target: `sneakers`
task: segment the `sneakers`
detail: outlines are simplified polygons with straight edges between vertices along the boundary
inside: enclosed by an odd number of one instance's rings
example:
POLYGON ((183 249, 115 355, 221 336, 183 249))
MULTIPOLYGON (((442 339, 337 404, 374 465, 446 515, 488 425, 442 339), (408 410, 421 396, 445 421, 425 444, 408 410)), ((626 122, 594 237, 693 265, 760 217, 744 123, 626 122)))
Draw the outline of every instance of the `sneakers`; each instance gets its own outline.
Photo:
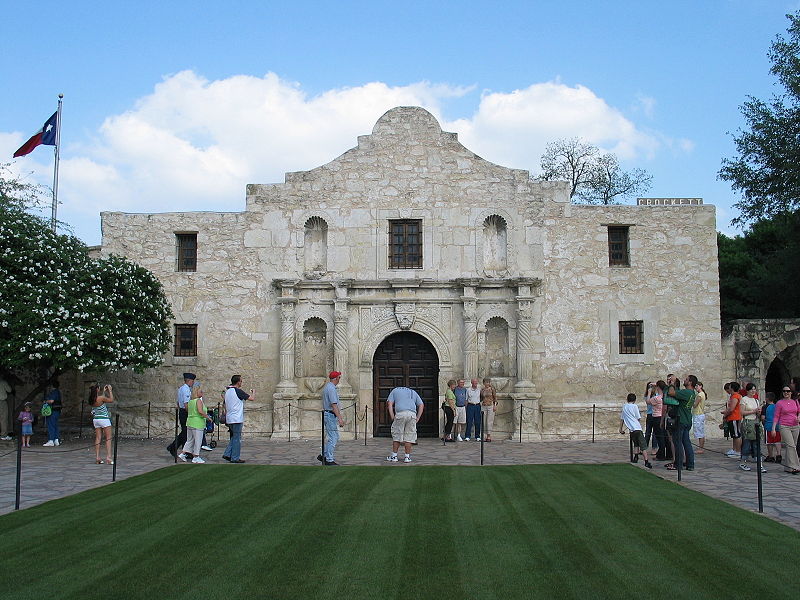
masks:
POLYGON ((7 441, 13 440, 11 439, 13 438, 9 435, 5 435, 0 437, 0 440, 7 441))
POLYGON ((184 462, 187 462, 187 455, 184 453, 182 453, 178 455, 178 457, 179 459, 184 462))
POLYGON ((464 441, 461 435, 459 433, 456 438, 458 442, 460 442, 464 441))
POLYGON ((743 471, 750 471, 752 470, 751 467, 744 463, 739 464, 739 468, 743 471))
POLYGON ((766 473, 767 471, 767 469, 766 468, 762 466, 761 469, 761 473, 766 473))
POLYGON ((646 468, 651 469, 653 468, 653 466, 651 462, 646 460, 644 464, 646 468))
POLYGON ((464 441, 470 441, 470 437, 466 437, 465 436, 464 441))
POLYGON ((480 436, 476 436, 475 441, 481 441, 481 437, 480 436))
POLYGON ((55 439, 54 441, 54 445, 56 446, 60 446, 60 441, 59 439, 55 439))
POLYGON ((222 458, 227 461, 229 462, 231 461, 231 457, 229 456, 223 455, 222 458))
POLYGON ((769 456, 765 458, 764 462, 774 463, 776 458, 769 456))
POLYGON ((403 461, 405 463, 411 463, 412 461, 412 459, 410 455, 406 455, 403 461))
POLYGON ((206 461, 200 457, 199 456, 195 456, 192 460, 191 462, 197 464, 205 464, 206 461))
POLYGON ((730 458, 739 458, 741 454, 737 452, 732 449, 731 449, 727 451, 726 451, 725 455, 730 458))
POLYGON ((398 456, 396 455, 389 455, 386 457, 386 461, 393 462, 398 462, 398 456))
POLYGON ((42 445, 45 447, 51 447, 55 446, 55 444, 53 440, 50 440, 42 445))
POLYGON ((207 451, 211 451, 213 450, 210 446, 204 445, 200 447, 202 448, 200 449, 207 451))

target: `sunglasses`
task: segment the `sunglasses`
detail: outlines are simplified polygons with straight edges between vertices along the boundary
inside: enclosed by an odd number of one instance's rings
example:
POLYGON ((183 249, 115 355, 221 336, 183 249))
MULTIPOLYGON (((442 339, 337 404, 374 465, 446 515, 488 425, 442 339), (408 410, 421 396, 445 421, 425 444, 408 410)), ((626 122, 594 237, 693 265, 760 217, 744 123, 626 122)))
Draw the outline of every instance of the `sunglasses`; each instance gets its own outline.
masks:
POLYGON ((791 390, 789 389, 785 389, 781 391, 784 393, 791 393, 791 390))

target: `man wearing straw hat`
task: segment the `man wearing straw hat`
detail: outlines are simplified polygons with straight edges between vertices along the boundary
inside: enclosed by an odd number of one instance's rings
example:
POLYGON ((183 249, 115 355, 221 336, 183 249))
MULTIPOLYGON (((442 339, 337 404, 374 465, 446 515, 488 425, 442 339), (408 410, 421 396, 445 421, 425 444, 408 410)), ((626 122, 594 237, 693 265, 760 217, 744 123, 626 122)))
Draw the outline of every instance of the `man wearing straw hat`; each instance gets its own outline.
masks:
POLYGON ((324 446, 324 453, 317 456, 317 460, 328 466, 336 466, 339 464, 335 462, 335 449, 339 439, 339 433, 338 428, 344 426, 344 421, 340 411, 338 391, 336 387, 340 383, 341 372, 335 371, 329 372, 329 381, 324 387, 322 393, 323 415, 324 427, 327 434, 327 440, 324 446))
POLYGON ((184 384, 178 388, 176 402, 179 414, 178 413, 180 428, 180 432, 176 440, 169 444, 167 450, 173 457, 177 457, 177 449, 182 448, 187 439, 187 421, 188 413, 187 406, 191 398, 191 389, 196 378, 195 373, 183 373, 184 384))

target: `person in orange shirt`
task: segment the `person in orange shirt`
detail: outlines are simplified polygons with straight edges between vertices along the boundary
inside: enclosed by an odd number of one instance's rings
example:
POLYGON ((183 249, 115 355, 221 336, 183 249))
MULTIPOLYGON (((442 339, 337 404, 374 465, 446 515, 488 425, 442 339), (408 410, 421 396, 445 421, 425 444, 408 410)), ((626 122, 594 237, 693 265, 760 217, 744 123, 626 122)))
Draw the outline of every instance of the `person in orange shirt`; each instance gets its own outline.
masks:
POLYGON ((741 405, 742 396, 739 394, 740 386, 737 382, 731 382, 725 385, 724 389, 729 395, 725 408, 722 412, 725 423, 725 427, 728 434, 732 439, 732 448, 726 452, 727 457, 738 458, 741 456, 742 441, 741 434, 741 420, 742 418, 741 405))

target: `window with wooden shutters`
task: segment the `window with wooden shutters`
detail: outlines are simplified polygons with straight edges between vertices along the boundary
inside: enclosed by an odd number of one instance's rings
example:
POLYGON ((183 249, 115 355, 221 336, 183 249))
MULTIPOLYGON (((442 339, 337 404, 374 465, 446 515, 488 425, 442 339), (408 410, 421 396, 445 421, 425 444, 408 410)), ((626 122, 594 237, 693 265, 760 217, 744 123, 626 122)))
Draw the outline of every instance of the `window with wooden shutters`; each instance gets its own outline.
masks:
POLYGON ((389 220, 389 265, 391 269, 422 268, 422 220, 389 220))
POLYGON ((175 324, 174 349, 174 356, 178 357, 197 356, 197 324, 175 324))
POLYGON ((630 266, 629 251, 629 226, 608 226, 609 266, 630 266))
POLYGON ((177 271, 193 272, 197 270, 197 233, 175 233, 176 241, 176 245, 177 271))
POLYGON ((643 331, 643 321, 619 321, 619 354, 644 354, 643 331))

